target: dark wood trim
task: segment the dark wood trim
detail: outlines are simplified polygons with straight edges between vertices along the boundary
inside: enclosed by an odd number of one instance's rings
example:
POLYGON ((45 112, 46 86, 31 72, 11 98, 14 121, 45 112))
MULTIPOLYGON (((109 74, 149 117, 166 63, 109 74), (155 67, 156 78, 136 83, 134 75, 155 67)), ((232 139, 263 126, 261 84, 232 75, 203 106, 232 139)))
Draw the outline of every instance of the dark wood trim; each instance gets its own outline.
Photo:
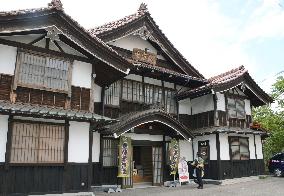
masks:
POLYGON ((13 115, 10 115, 8 119, 8 125, 7 140, 6 145, 5 160, 5 169, 8 170, 9 168, 10 163, 11 151, 12 139, 13 123, 12 125, 13 121, 13 115))
POLYGON ((88 166, 88 189, 91 189, 92 182, 93 176, 93 170, 92 159, 92 155, 93 139, 93 129, 92 129, 93 127, 91 123, 90 122, 89 133, 89 151, 88 166))
POLYGON ((32 45, 36 43, 45 38, 46 34, 46 33, 42 35, 29 43, 28 44, 32 45))
POLYGON ((68 162, 68 151, 69 135, 69 131, 70 125, 69 120, 65 120, 65 133, 64 148, 64 166, 65 164, 65 167, 68 162))
POLYGON ((102 114, 100 115, 104 116, 105 112, 105 92, 106 88, 107 87, 103 86, 101 92, 101 108, 102 114))
POLYGON ((255 159, 257 159, 257 155, 256 148, 257 150, 256 145, 255 134, 253 134, 254 140, 255 154, 255 159))
POLYGON ((167 167, 166 160, 166 156, 167 158, 166 153, 167 153, 166 144, 165 135, 163 135, 162 153, 162 157, 163 161, 162 160, 163 168, 162 166, 163 170, 163 180, 161 181, 165 182, 166 178, 167 167))
POLYGON ((45 48, 40 47, 27 44, 14 41, 7 40, 3 39, 0 38, 0 44, 16 47, 29 50, 35 51, 48 54, 53 55, 60 57, 77 60, 80 61, 88 63, 92 63, 92 60, 88 59, 88 58, 75 55, 64 53, 52 50, 49 50, 45 48))
POLYGON ((45 49, 49 49, 50 43, 50 38, 46 38, 45 49))
POLYGON ((142 88, 143 102, 145 105, 146 101, 145 98, 146 100, 145 93, 145 78, 143 73, 142 76, 142 88))
POLYGON ((66 53, 64 51, 57 41, 54 41, 54 43, 59 50, 63 53, 66 53))
POLYGON ((132 140, 132 146, 163 146, 163 141, 158 141, 142 140, 132 140))
POLYGON ((54 125, 59 125, 64 126, 67 124, 65 123, 48 122, 38 121, 27 120, 17 119, 13 118, 12 120, 11 118, 11 122, 17 122, 24 123, 35 124, 39 124, 54 125))
POLYGON ((219 181, 222 177, 222 166, 220 154, 220 136, 218 132, 216 134, 216 142, 217 158, 217 179, 219 179, 219 181))
POLYGON ((166 100, 165 95, 165 89, 164 80, 161 80, 162 92, 162 103, 161 103, 164 108, 166 108, 166 103, 165 98, 166 100))

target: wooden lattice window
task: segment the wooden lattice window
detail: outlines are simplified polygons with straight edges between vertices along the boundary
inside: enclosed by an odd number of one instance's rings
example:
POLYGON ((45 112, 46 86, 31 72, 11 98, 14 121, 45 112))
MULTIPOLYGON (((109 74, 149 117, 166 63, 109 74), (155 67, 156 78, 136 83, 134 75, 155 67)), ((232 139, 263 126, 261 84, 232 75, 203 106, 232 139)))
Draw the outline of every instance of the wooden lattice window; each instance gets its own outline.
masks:
POLYGON ((86 88, 84 88, 72 86, 71 95, 71 109, 82 110, 89 111, 90 101, 90 89, 86 88))
POLYGON ((123 80, 122 99, 129 101, 138 102, 142 102, 144 101, 143 96, 143 90, 142 83, 140 82, 129 80, 123 80))
POLYGON ((177 108, 175 96, 175 90, 171 89, 165 89, 165 103, 166 111, 169 113, 175 114, 177 112, 177 108))
POLYGON ((229 118, 232 118, 245 119, 245 104, 244 100, 238 99, 228 98, 228 103, 227 105, 229 118))
POLYGON ((229 137, 229 141, 230 149, 231 160, 248 160, 250 159, 249 146, 249 142, 248 138, 244 137, 229 137))
POLYGON ((19 51, 17 59, 16 75, 15 73, 16 78, 14 86, 14 90, 18 86, 37 89, 57 92, 68 93, 70 92, 71 76, 72 64, 70 60, 52 56, 45 54, 23 51, 19 51))
POLYGON ((115 106, 119 105, 120 88, 120 81, 118 81, 114 83, 109 86, 105 91, 105 104, 110 105, 117 105, 115 106))
POLYGON ((118 164, 118 140, 110 139, 104 139, 102 140, 103 150, 103 166, 117 166, 118 164))
POLYGON ((17 122, 13 122, 12 127, 11 150, 10 163, 64 163, 64 146, 65 132, 64 125, 49 124, 29 123, 17 122))

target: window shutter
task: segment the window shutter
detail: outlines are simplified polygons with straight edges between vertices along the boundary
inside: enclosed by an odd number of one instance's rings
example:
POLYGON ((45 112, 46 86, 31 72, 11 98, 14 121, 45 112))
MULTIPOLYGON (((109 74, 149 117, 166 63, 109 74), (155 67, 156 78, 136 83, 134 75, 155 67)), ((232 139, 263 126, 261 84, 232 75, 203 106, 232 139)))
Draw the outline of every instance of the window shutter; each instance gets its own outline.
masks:
POLYGON ((236 104, 234 99, 228 98, 228 105, 227 103, 228 108, 228 112, 229 118, 236 118, 237 116, 236 108, 236 104))
POLYGON ((245 117, 245 102, 243 100, 237 99, 236 102, 236 106, 237 118, 242 119, 246 118, 245 117))

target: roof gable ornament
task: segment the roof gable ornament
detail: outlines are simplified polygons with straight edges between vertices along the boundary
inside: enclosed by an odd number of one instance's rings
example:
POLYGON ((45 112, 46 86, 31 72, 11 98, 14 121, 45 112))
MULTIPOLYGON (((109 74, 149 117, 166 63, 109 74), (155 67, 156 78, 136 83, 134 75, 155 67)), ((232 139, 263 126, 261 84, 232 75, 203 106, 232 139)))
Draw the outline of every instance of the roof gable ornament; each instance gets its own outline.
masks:
POLYGON ((141 3, 139 7, 138 12, 145 12, 143 13, 148 12, 147 4, 143 3, 141 3))
POLYGON ((48 4, 49 9, 50 8, 54 8, 58 10, 63 10, 63 5, 61 1, 59 0, 53 0, 49 3, 48 4))

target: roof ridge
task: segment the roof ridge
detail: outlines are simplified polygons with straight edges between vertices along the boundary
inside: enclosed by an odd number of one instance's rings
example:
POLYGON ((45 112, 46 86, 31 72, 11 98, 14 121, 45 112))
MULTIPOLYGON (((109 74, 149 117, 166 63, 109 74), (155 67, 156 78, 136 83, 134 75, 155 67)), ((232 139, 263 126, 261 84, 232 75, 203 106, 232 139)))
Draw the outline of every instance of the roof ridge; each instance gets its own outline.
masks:
POLYGON ((143 16, 147 13, 149 13, 147 6, 145 3, 141 3, 141 4, 139 8, 135 13, 128 15, 116 20, 111 21, 101 25, 97 26, 93 28, 88 29, 89 33, 96 35, 113 29, 124 25, 129 23, 143 16))
POLYGON ((243 65, 240 66, 236 68, 234 68, 228 71, 215 76, 210 77, 208 80, 209 83, 214 83, 214 79, 215 80, 219 78, 221 78, 227 76, 231 74, 237 73, 239 72, 243 74, 243 73, 247 72, 247 71, 243 65))

